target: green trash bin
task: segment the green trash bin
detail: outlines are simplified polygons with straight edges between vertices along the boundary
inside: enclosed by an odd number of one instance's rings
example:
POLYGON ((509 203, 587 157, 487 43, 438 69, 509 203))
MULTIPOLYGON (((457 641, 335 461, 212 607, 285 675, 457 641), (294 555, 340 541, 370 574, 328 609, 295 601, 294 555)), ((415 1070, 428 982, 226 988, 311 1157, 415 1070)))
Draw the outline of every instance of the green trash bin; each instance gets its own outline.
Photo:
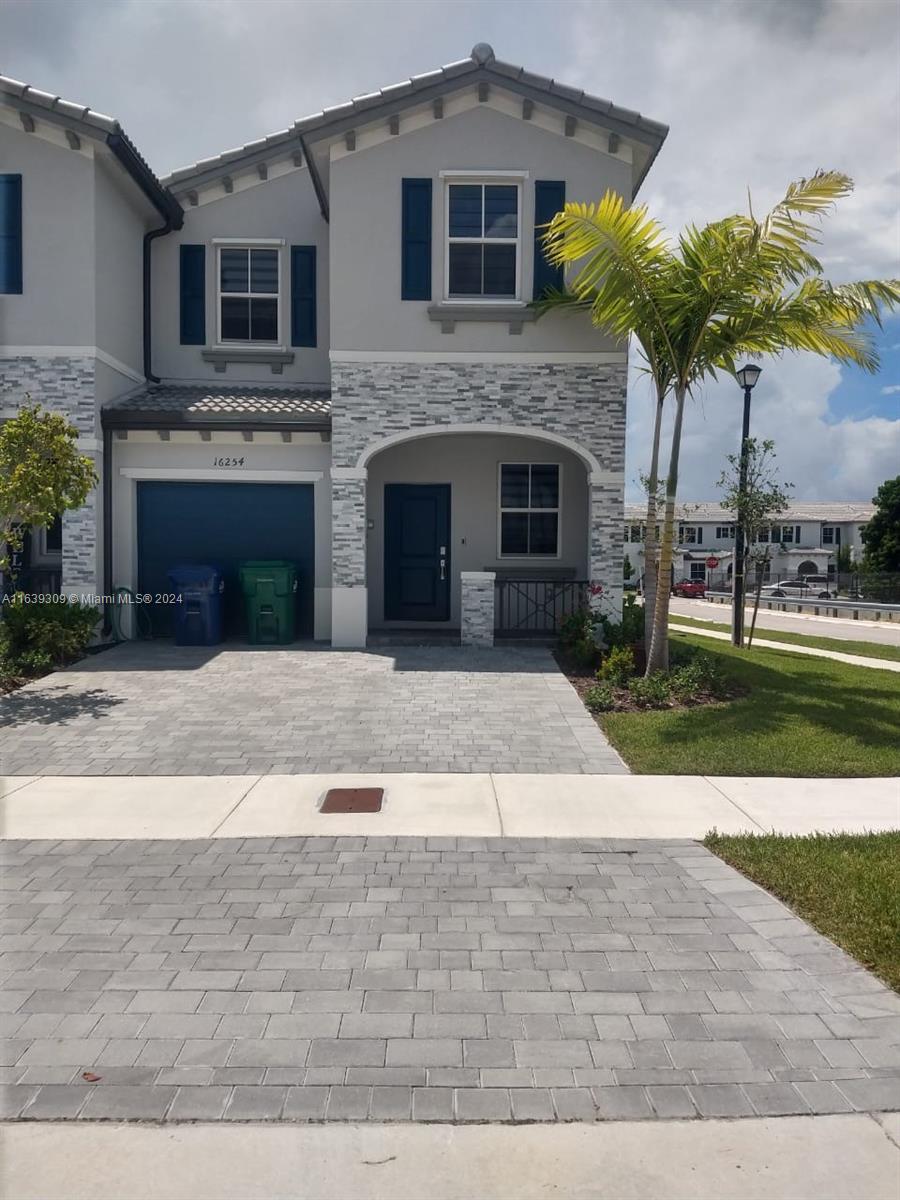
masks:
POLYGON ((297 566, 287 561, 249 561, 239 565, 239 579, 244 598, 249 642, 253 644, 287 644, 294 641, 297 582, 297 566))

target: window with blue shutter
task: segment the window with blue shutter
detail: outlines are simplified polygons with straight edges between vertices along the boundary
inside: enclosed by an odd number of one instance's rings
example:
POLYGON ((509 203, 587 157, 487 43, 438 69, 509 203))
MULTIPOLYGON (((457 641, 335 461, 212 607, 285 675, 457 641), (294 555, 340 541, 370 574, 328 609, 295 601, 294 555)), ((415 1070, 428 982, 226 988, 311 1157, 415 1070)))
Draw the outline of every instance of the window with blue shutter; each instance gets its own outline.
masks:
POLYGON ((22 251, 22 174, 0 174, 0 293, 11 294, 21 294, 23 290, 22 251))
POLYGON ((402 235, 401 300, 430 300, 432 296, 431 262, 432 214, 432 180, 428 178, 403 178, 402 183, 402 235))
POLYGON ((317 346, 316 279, 316 245, 293 245, 291 249, 291 346, 313 347, 317 346))
POLYGON ((180 249, 180 342, 184 345, 206 345, 206 324, 205 303, 206 299, 205 270, 205 246, 201 244, 181 244, 180 249))
POLYGON ((562 266, 555 266, 548 262, 545 256, 542 241, 544 228, 565 205, 565 181, 536 181, 535 182, 535 209, 533 299, 538 299, 548 290, 562 290, 564 286, 564 273, 562 266))

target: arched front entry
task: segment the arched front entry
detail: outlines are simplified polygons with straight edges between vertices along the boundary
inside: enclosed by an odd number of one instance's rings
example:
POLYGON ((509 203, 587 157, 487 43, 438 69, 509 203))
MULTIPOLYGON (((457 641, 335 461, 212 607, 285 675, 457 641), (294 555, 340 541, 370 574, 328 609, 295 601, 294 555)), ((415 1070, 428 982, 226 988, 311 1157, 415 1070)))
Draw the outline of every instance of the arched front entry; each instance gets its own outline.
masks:
POLYGON ((395 439, 366 454, 366 563, 368 631, 410 628, 457 630, 461 625, 461 576, 466 573, 492 573, 502 585, 513 579, 523 582, 521 592, 527 596, 531 582, 586 582, 590 577, 590 481, 586 460, 559 440, 527 433, 444 431, 422 437, 395 439))

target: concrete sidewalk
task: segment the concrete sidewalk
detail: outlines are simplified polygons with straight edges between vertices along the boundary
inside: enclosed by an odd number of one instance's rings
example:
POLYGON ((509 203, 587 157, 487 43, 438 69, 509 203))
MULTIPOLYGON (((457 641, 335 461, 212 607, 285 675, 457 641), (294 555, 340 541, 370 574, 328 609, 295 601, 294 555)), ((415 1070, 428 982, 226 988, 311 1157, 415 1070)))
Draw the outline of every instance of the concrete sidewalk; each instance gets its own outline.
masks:
POLYGON ((388 774, 126 777, 0 777, 0 837, 7 839, 164 839, 372 835, 378 836, 701 838, 714 827, 726 833, 776 831, 795 835, 830 830, 855 832, 900 828, 900 781, 896 778, 846 779, 803 779, 744 777, 431 774, 388 774), (322 815, 318 809, 329 787, 384 787, 386 801, 380 814, 322 815))
POLYGON ((805 1200, 896 1200, 900 1175, 900 1123, 894 1114, 695 1122, 617 1122, 572 1126, 306 1126, 154 1126, 22 1124, 0 1126, 0 1197, 4 1200, 96 1200, 97 1196, 127 1200, 229 1200, 417 1200, 426 1194, 434 1200, 535 1200, 546 1197, 590 1197, 594 1200, 805 1200))
MULTIPOLYGON (((900 662, 890 660, 851 654, 791 643, 762 639, 754 636, 752 647, 778 650, 834 660, 852 665, 900 673, 900 662)), ((670 621, 669 629, 675 632, 686 633, 731 642, 731 633, 693 626, 681 625, 670 621)))

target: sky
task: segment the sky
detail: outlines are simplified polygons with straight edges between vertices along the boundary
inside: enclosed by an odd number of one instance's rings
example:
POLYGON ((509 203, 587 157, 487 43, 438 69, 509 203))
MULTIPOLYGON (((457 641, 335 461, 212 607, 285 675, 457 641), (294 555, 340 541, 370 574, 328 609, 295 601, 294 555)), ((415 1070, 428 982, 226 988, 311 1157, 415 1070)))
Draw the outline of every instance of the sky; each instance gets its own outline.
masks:
MULTIPOLYGON (((749 189, 756 213, 775 203, 789 181, 824 167, 848 172, 857 189, 824 224, 820 256, 832 280, 900 276, 900 3, 896 0, 17 0, 0 0, 0 71, 117 117, 158 174, 281 129, 301 116, 466 56, 477 41, 491 42, 498 58, 579 87, 668 124, 671 132, 639 196, 671 232, 745 208, 749 189)), ((805 354, 767 360, 753 396, 752 433, 775 441, 781 475, 800 500, 865 500, 900 468, 900 313, 876 333, 882 368, 875 377, 805 354)), ((740 438, 741 393, 732 378, 707 385, 686 412, 679 494, 686 499, 715 499, 717 478, 740 438)), ((646 382, 634 368, 630 375, 626 486, 629 499, 640 498, 639 474, 647 468, 653 403, 646 382)))

